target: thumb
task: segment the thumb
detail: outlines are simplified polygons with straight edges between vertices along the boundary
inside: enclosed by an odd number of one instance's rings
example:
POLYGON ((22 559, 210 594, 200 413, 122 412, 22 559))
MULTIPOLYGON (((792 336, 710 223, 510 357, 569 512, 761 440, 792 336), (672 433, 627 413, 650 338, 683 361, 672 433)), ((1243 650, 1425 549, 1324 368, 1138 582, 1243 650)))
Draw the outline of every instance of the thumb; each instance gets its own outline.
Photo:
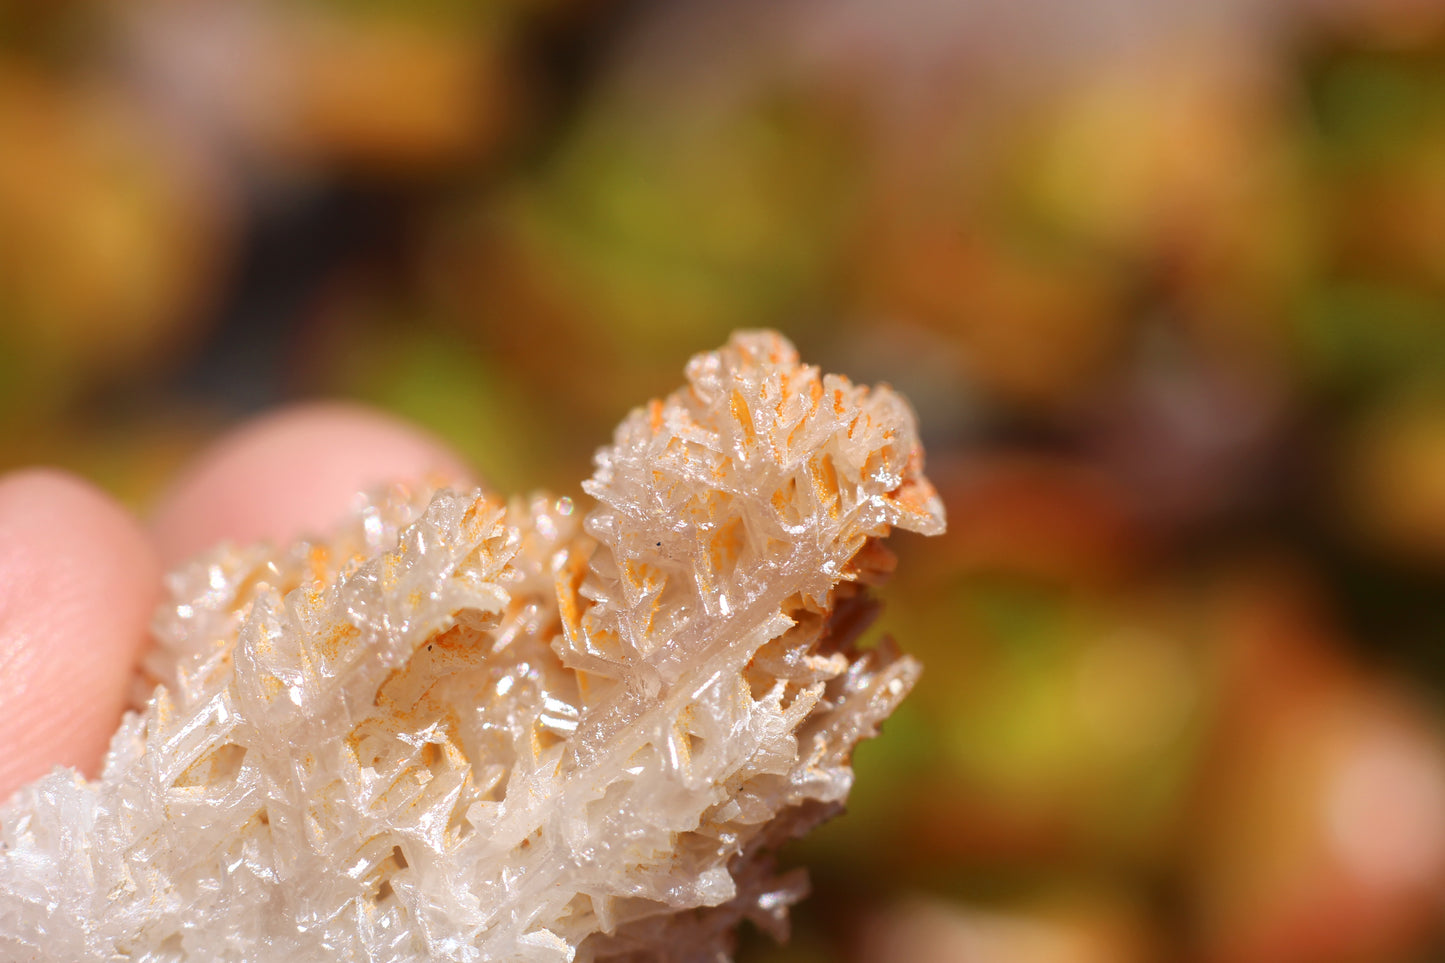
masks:
POLYGON ((0 800, 59 763, 94 776, 124 708, 135 667, 145 644, 147 622, 159 594, 160 571, 151 542, 136 520, 109 497, 84 481, 57 471, 33 469, 0 476, 0 748, 0 800))

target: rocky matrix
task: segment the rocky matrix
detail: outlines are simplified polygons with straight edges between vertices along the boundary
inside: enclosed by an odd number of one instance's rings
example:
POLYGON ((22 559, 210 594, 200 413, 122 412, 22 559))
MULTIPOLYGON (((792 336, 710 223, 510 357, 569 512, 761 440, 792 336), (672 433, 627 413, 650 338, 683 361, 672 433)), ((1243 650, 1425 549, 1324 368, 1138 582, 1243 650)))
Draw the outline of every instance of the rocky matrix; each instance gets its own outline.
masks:
POLYGON ((569 498, 501 501, 487 494, 395 488, 362 505, 331 541, 215 550, 171 575, 144 678, 145 705, 125 718, 97 781, 61 769, 19 792, 0 813, 0 959, 8 961, 709 961, 728 960, 735 926, 744 917, 779 935, 806 885, 800 872, 776 876, 769 853, 838 810, 851 787, 850 753, 906 695, 920 669, 888 643, 860 652, 853 643, 875 612, 866 590, 889 575, 893 558, 878 542, 894 526, 931 534, 943 530, 942 506, 925 478, 912 414, 900 396, 802 366, 781 336, 751 332, 689 362, 686 388, 627 416, 583 489, 597 502, 584 519, 569 498))

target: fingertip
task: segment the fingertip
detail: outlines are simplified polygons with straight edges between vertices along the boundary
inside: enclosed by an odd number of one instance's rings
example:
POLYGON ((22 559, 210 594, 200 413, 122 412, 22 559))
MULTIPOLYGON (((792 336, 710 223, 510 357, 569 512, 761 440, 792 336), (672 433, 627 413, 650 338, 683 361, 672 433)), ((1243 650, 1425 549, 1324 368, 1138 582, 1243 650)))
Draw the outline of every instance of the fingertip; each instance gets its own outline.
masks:
POLYGON ((51 469, 29 469, 0 476, 0 746, 0 797, 58 765, 75 766, 89 775, 96 771, 125 705, 130 682, 147 638, 147 623, 159 594, 160 568, 153 546, 141 525, 120 505, 96 487, 76 477, 51 469))
POLYGON ((158 503, 149 523, 163 562, 167 568, 219 542, 287 541, 308 533, 323 532, 343 516, 359 493, 394 481, 436 478, 470 488, 475 478, 462 460, 431 435, 392 416, 359 405, 331 402, 299 405, 251 421, 216 442, 196 459, 158 503))

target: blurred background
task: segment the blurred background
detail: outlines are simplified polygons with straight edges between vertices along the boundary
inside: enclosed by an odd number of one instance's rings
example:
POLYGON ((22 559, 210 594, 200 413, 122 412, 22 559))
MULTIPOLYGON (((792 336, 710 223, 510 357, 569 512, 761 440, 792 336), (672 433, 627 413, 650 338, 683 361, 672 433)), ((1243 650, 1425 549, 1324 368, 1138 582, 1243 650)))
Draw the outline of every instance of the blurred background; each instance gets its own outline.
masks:
POLYGON ((785 948, 744 933, 743 961, 1057 963, 1445 960, 1445 5, 1435 0, 469 0, 0 0, 0 467, 58 463, 99 481, 139 510, 196 447, 243 416, 301 397, 354 397, 422 422, 474 460, 499 490, 573 490, 627 408, 676 385, 689 354, 721 344, 732 327, 777 326, 824 368, 895 384, 914 401, 951 524, 945 538, 895 540, 903 559, 884 622, 928 666, 922 683, 877 741, 862 747, 852 810, 787 855, 811 864, 815 888, 785 948))

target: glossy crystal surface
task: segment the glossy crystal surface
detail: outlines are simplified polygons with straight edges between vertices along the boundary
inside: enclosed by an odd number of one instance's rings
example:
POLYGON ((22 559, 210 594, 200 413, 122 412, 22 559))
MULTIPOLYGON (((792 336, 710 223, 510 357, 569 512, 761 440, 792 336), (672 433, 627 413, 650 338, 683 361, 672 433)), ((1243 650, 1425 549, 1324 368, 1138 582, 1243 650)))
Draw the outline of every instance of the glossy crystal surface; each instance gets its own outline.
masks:
POLYGON ((799 364, 791 345, 773 333, 747 333, 689 362, 686 387, 627 416, 584 487, 594 506, 546 495, 504 502, 488 494, 394 488, 367 500, 329 541, 215 550, 170 575, 138 711, 126 715, 97 781, 61 769, 19 792, 0 813, 0 959, 57 961, 451 961, 726 960, 740 919, 783 934, 788 907, 806 891, 802 873, 775 874, 770 853, 839 809, 851 786, 850 753, 908 693, 919 667, 887 642, 865 651, 853 644, 876 610, 866 591, 889 574, 893 558, 878 541, 895 526, 932 534, 943 530, 942 507, 925 478, 911 411, 889 388, 870 389, 799 364))

